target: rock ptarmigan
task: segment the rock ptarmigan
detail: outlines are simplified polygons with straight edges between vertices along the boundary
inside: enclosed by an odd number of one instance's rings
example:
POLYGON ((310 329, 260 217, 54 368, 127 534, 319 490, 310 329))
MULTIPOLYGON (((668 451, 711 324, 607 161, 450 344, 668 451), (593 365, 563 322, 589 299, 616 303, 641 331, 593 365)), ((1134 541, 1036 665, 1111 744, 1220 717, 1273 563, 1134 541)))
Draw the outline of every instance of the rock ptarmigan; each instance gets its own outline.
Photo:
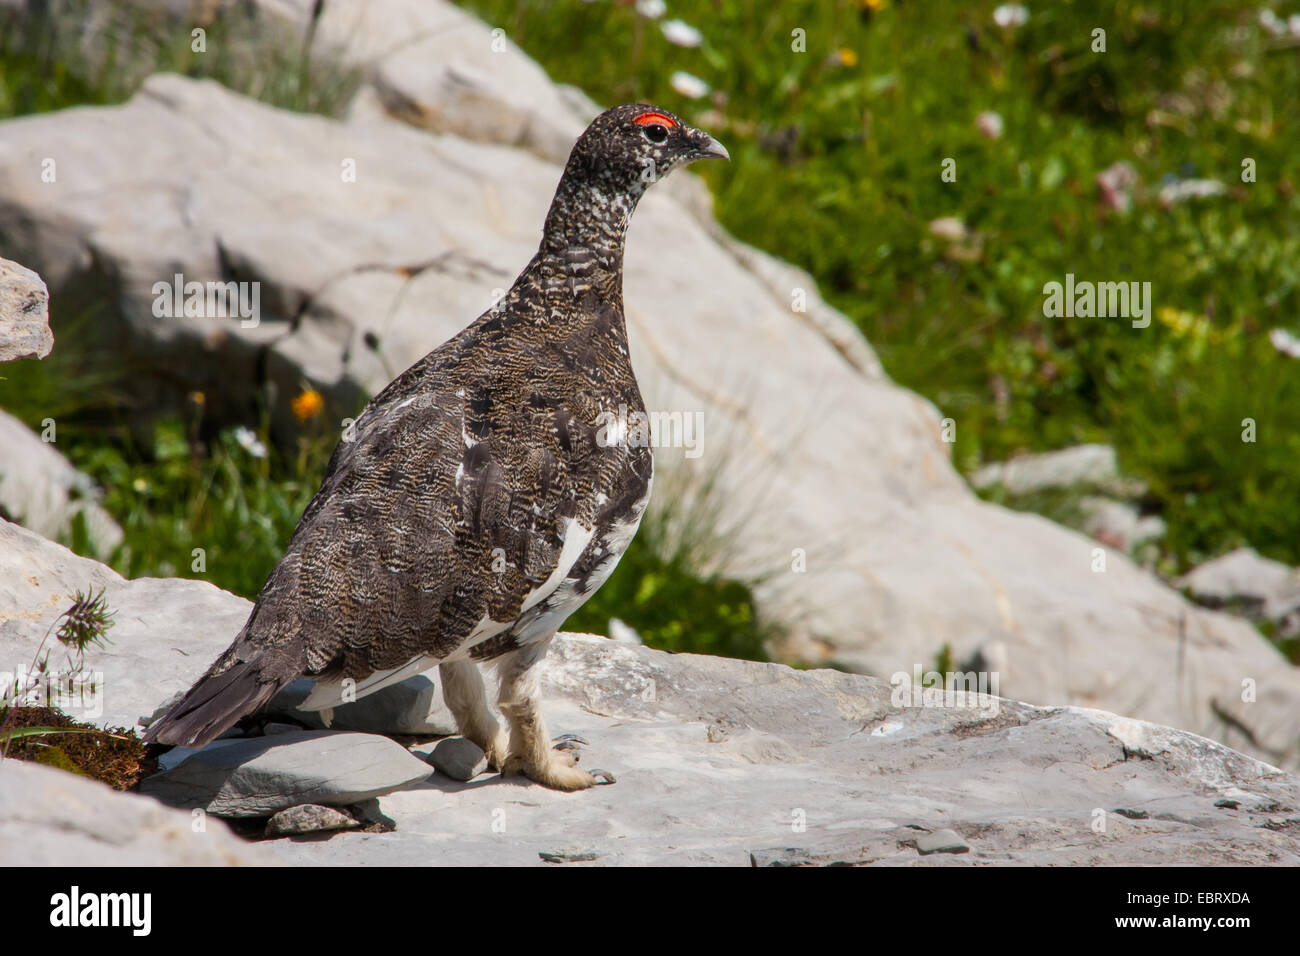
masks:
POLYGON ((147 729, 146 742, 203 746, 301 675, 317 681, 303 707, 323 711, 439 665, 445 697, 462 733, 484 749, 492 766, 562 790, 579 790, 613 777, 580 770, 570 749, 552 746, 542 717, 535 669, 560 625, 608 578, 634 535, 650 496, 653 467, 652 450, 619 434, 615 423, 644 408, 630 360, 622 299, 623 254, 628 221, 647 186, 673 169, 701 158, 730 158, 720 143, 663 109, 639 103, 612 108, 597 117, 574 145, 548 214, 539 250, 500 303, 404 372, 369 403, 331 457, 323 481, 234 643, 168 713, 147 729), (495 661, 500 679, 498 703, 511 728, 507 736, 489 710, 476 661, 495 661))

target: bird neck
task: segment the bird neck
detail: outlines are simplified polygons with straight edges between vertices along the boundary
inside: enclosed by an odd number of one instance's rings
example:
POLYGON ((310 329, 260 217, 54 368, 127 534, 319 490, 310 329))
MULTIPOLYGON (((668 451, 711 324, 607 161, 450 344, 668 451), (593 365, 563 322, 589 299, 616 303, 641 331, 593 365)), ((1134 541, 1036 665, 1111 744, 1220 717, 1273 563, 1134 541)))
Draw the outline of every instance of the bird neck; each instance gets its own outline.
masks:
POLYGON ((558 188, 546 220, 539 254, 559 271, 588 279, 594 270, 621 277, 627 227, 644 188, 616 187, 606 182, 566 175, 558 188))

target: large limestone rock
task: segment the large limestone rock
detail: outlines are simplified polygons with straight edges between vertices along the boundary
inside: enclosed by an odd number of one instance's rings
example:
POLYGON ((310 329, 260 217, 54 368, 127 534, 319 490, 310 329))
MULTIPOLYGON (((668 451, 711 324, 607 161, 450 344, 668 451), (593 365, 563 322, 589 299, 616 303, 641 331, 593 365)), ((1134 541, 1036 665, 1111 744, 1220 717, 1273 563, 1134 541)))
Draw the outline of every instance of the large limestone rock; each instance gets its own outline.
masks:
POLYGON ((0 363, 29 358, 43 358, 52 350, 54 339, 48 324, 48 290, 38 274, 14 262, 0 257, 0 363))
POLYGON ((99 502, 101 492, 90 478, 77 470, 57 449, 57 443, 44 441, 17 418, 0 409, 0 513, 49 538, 63 538, 69 535, 78 516, 82 521, 92 550, 101 557, 108 557, 124 537, 122 530, 99 502))
POLYGON ((272 854, 233 835, 221 820, 200 818, 184 811, 167 808, 151 799, 111 790, 108 786, 61 770, 7 759, 0 764, 0 866, 123 867, 273 865, 278 861, 272 854))
MULTIPOLYGON (((650 409, 705 416, 699 458, 678 447, 657 450, 660 472, 714 483, 717 525, 737 533, 719 558, 725 570, 765 574, 758 596, 763 611, 786 622, 793 636, 777 653, 883 675, 931 661, 945 644, 957 659, 999 659, 1002 692, 1042 703, 1102 707, 1226 740, 1274 761, 1295 765, 1300 676, 1249 624, 1193 605, 1122 555, 1040 518, 979 502, 951 466, 934 408, 883 378, 868 347, 814 294, 807 313, 792 312, 794 275, 719 238, 687 187, 652 191, 633 222, 627 256, 626 301, 634 359, 650 409)), ((560 169, 524 132, 500 134, 449 121, 426 123, 443 134, 430 134, 366 107, 339 121, 275 111, 210 84, 157 75, 126 106, 68 111, 6 122, 0 155, 0 242, 43 272, 59 300, 117 303, 104 334, 168 371, 155 382, 159 406, 191 387, 207 391, 212 414, 236 419, 265 376, 279 386, 279 420, 304 377, 340 401, 373 389, 486 309, 530 257, 560 169), (259 282, 261 314, 255 329, 228 318, 155 318, 153 285, 179 273, 187 280, 259 282), (35 157, 59 155, 59 186, 38 182, 35 157), (462 134, 527 146, 521 149, 466 139, 462 134)), ((456 65, 488 78, 529 67, 512 47, 493 53, 489 29, 428 3, 456 24, 456 65)), ((352 12, 350 43, 379 52, 390 39, 352 4, 339 3, 327 17, 352 12)), ((531 103, 538 91, 501 87, 477 109, 531 103)), ((415 84, 436 105, 452 96, 433 79, 415 84)))
MULTIPOLYGON (((658 651, 593 636, 560 635, 543 665, 543 690, 552 733, 577 733, 587 741, 581 763, 615 772, 620 782, 574 795, 552 792, 519 778, 487 774, 464 783, 436 773, 391 741, 372 737, 410 766, 407 788, 383 794, 374 813, 397 824, 393 832, 339 832, 325 841, 281 841, 259 849, 292 864, 474 865, 609 864, 1194 864, 1297 865, 1300 857, 1300 779, 1194 734, 1096 711, 1034 707, 988 696, 927 701, 871 677, 658 651)), ((130 654, 137 667, 152 666, 156 680, 121 687, 117 707, 144 714, 186 682, 174 659, 200 671, 226 639, 210 621, 241 619, 249 603, 198 581, 128 582, 20 528, 0 526, 0 582, 9 581, 18 558, 46 585, 0 593, 0 652, 27 648, 26 635, 57 611, 59 582, 92 580, 106 584, 120 622, 138 622, 90 657, 110 688, 126 673, 114 660, 130 654)), ((243 858, 227 853, 220 822, 209 818, 205 835, 187 833, 192 817, 164 810, 147 795, 118 795, 66 773, 7 762, 0 766, 0 862, 100 863, 109 847, 115 861, 200 863, 243 858)), ((229 757, 242 748, 295 754, 292 780, 247 773, 239 797, 260 800, 259 812, 300 802, 368 771, 365 761, 345 761, 331 781, 332 745, 359 735, 292 732, 216 742, 194 756, 189 782, 212 790, 209 770, 223 789, 244 766, 229 757), (320 786, 306 791, 298 785, 311 776, 320 786)), ((188 754, 172 750, 164 763, 171 767, 188 754)))

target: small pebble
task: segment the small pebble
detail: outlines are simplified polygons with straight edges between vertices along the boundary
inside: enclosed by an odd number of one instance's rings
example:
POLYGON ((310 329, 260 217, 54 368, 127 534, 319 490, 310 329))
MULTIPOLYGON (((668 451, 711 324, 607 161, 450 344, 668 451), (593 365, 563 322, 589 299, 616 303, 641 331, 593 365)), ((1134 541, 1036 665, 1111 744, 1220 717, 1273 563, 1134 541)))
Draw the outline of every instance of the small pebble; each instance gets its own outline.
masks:
POLYGON ((428 759, 438 771, 455 780, 468 781, 487 770, 488 764, 486 756, 480 747, 463 737, 450 737, 438 742, 428 759))
POLYGON ((266 824, 265 835, 269 837, 278 837, 325 831, 356 828, 361 824, 349 815, 335 808, 312 804, 304 804, 282 810, 273 815, 266 824))
POLYGON ((918 836, 916 843, 918 852, 922 855, 929 855, 935 853, 950 853, 957 854, 969 852, 970 846, 955 832, 949 828, 918 836))
POLYGON ((590 850, 573 849, 558 851, 539 851, 539 857, 546 862, 556 863, 579 862, 589 862, 598 859, 601 854, 590 850))

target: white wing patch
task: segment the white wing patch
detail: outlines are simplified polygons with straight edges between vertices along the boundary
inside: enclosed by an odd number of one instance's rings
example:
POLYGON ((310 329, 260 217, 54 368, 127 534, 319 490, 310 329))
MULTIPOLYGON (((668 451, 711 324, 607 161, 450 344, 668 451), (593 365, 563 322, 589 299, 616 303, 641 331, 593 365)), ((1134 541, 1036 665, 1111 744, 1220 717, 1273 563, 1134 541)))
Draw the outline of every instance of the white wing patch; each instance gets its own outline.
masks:
MULTIPOLYGON (((469 649, 511 627, 513 622, 499 623, 485 615, 461 645, 453 653, 442 658, 425 655, 418 656, 402 666, 374 673, 356 682, 353 692, 356 700, 430 669, 447 660, 461 659, 467 656, 469 649)), ((301 710, 326 711, 343 704, 343 681, 317 681, 308 697, 297 708, 301 710)))
MULTIPOLYGON (((438 659, 422 655, 397 668, 376 672, 356 682, 353 691, 353 699, 358 699, 427 670, 439 663, 438 659)), ((333 709, 345 703, 343 697, 344 681, 317 681, 308 697, 297 707, 301 710, 320 711, 333 709)))
POLYGON ((568 575, 585 550, 594 535, 594 528, 585 528, 574 518, 568 518, 565 530, 562 535, 563 544, 555 567, 550 575, 541 585, 529 592, 521 605, 520 614, 524 613, 552 594, 560 584, 568 575))

